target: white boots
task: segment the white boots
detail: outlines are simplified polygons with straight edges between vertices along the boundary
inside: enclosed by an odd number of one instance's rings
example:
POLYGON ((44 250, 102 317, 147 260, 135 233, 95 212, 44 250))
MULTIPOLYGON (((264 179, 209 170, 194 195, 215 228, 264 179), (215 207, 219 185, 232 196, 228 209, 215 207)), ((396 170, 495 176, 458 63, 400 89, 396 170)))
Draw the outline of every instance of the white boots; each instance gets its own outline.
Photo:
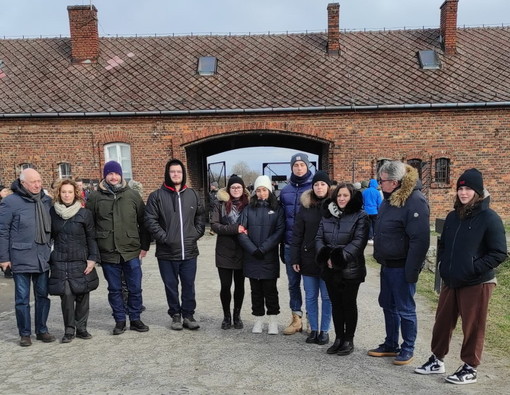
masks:
POLYGON ((275 315, 271 315, 269 316, 268 333, 270 335, 277 335, 278 333, 278 327, 277 316, 275 315))
MULTIPOLYGON (((268 334, 273 335, 277 335, 278 333, 278 327, 277 316, 275 315, 269 315, 268 334)), ((255 316, 255 321, 254 325, 252 329, 252 333, 259 334, 263 332, 264 318, 264 317, 257 316, 256 318, 255 316)))

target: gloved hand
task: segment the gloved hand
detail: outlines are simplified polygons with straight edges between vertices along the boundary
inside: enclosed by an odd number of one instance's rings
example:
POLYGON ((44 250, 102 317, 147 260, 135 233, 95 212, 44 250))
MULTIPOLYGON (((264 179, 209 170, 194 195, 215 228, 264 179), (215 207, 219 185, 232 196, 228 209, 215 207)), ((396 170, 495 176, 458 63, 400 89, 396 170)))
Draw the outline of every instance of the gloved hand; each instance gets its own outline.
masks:
POLYGON ((260 249, 256 249, 253 253, 252 255, 257 259, 261 259, 260 260, 264 258, 264 255, 260 249))

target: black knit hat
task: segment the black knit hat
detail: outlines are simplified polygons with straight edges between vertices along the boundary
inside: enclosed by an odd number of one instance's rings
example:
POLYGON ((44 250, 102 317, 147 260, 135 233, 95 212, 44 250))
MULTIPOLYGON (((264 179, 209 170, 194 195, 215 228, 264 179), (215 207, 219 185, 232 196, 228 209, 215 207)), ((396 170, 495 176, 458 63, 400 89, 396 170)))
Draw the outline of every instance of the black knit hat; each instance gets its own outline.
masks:
POLYGON ((478 169, 473 168, 465 171, 459 178, 457 182, 457 191, 460 187, 464 186, 468 187, 475 191, 480 197, 484 195, 483 190, 484 192, 483 178, 482 174, 478 169))
POLYGON ((313 177, 312 182, 312 187, 316 182, 321 181, 325 182, 328 186, 331 186, 331 182, 332 183, 328 175, 325 171, 324 171, 321 170, 317 171, 313 177))
POLYGON ((235 174, 232 174, 229 179, 227 185, 227 190, 229 190, 232 185, 237 183, 242 185, 243 189, 245 188, 245 184, 241 177, 235 174))
POLYGON ((114 161, 110 161, 106 163, 105 164, 103 170, 103 177, 106 178, 106 176, 110 173, 114 173, 119 174, 122 178, 122 170, 121 166, 118 162, 114 161))

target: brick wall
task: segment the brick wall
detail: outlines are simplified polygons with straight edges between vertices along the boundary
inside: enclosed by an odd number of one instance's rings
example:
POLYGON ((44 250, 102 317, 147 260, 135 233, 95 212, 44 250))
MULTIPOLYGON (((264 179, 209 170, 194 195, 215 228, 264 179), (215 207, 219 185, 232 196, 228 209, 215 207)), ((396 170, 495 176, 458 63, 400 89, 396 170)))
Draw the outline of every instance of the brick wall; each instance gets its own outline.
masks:
MULTIPOLYGON (((190 184, 203 192, 206 169, 206 158, 190 148, 215 143, 214 137, 233 135, 237 141, 243 138, 243 133, 276 134, 284 138, 282 146, 287 146, 297 136, 321 141, 320 161, 335 180, 358 181, 374 177, 377 160, 383 158, 408 160, 419 159, 433 165, 436 158, 447 157, 451 162, 451 185, 431 184, 428 193, 433 218, 445 216, 451 209, 455 194, 455 181, 466 168, 476 167, 484 173, 486 185, 491 194, 491 204, 505 220, 510 220, 510 175, 507 170, 510 163, 510 112, 504 109, 489 109, 388 112, 362 112, 310 114, 287 114, 183 117, 93 118, 59 119, 0 120, 0 182, 8 183, 14 179, 16 166, 25 162, 33 163, 42 175, 46 187, 58 176, 58 162, 71 162, 73 175, 85 178, 101 178, 101 170, 104 163, 104 143, 120 142, 131 144, 133 178, 143 183, 145 196, 162 184, 165 162, 173 156, 187 163, 190 184)), ((218 147, 218 152, 235 148, 230 146, 218 147)), ((299 149, 307 151, 305 139, 299 149)))

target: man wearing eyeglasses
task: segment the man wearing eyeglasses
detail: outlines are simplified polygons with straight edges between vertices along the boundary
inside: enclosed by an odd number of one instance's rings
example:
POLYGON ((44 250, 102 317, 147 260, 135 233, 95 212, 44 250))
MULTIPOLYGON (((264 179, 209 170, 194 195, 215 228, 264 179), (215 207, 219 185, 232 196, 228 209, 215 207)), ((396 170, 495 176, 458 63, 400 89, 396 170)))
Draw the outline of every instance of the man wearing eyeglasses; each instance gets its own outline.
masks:
POLYGON ((381 266, 379 303, 384 313, 386 333, 385 341, 376 348, 368 351, 368 355, 376 357, 395 357, 393 363, 398 366, 410 363, 413 358, 414 348, 417 332, 417 322, 415 300, 416 284, 430 244, 429 207, 424 195, 420 192, 421 184, 416 169, 399 161, 388 161, 381 166, 378 173, 384 199, 380 207, 374 231, 374 257, 381 266), (399 346, 399 331, 402 332, 403 343, 399 346))

